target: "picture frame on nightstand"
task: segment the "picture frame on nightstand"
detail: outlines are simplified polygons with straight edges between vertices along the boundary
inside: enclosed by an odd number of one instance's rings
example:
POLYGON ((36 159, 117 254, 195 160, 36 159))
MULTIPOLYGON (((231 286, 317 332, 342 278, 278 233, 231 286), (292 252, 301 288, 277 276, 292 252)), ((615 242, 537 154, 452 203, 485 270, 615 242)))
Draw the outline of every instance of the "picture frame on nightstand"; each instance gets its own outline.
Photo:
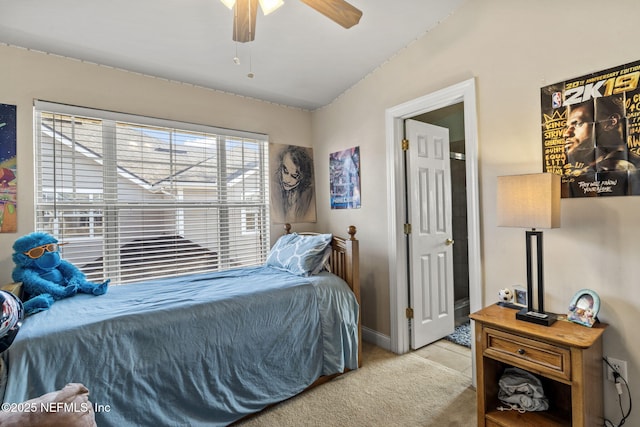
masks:
POLYGON ((521 285, 514 285, 513 289, 514 297, 514 304, 519 305, 517 306, 527 307, 528 297, 528 293, 526 287, 525 287, 521 285))
POLYGON ((588 327, 592 327, 598 321, 597 316, 600 306, 600 298, 594 291, 587 289, 582 289, 575 294, 570 303, 567 318, 568 320, 588 327))

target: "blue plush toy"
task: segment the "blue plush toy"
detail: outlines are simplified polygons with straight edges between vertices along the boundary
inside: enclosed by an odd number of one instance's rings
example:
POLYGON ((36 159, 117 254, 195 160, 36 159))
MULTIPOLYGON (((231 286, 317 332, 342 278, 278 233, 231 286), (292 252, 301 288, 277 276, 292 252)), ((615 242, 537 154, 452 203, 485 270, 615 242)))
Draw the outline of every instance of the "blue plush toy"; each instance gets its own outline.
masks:
POLYGON ((15 282, 22 282, 24 294, 24 311, 26 316, 41 311, 46 310, 57 300, 72 296, 78 293, 101 295, 106 293, 110 278, 101 284, 95 284, 87 281, 85 276, 79 269, 69 262, 61 259, 58 249, 58 240, 46 233, 34 232, 17 239, 13 246, 14 251, 13 260, 16 266, 13 271, 12 277, 15 282))

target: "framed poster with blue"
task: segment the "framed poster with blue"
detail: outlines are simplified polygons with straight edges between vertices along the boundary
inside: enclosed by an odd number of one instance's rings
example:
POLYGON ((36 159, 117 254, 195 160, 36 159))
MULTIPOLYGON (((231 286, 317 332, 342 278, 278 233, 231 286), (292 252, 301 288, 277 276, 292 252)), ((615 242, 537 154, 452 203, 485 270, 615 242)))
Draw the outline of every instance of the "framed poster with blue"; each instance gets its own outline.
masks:
POLYGON ((16 105, 0 104, 0 232, 4 233, 17 231, 17 210, 16 151, 17 142, 16 135, 16 105))
POLYGON ((360 208, 361 204, 360 193, 360 150, 358 146, 341 151, 331 153, 329 157, 330 177, 330 203, 331 209, 341 209, 360 208))

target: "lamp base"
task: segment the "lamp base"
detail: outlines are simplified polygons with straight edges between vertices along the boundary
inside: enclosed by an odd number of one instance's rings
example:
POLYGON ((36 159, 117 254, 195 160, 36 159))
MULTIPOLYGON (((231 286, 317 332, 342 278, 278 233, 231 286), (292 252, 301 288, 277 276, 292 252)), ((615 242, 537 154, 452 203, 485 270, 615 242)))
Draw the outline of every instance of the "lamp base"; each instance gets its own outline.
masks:
POLYGON ((516 313, 516 319, 545 326, 549 326, 556 322, 557 318, 556 314, 548 313, 543 313, 535 311, 529 311, 528 308, 524 308, 516 313))

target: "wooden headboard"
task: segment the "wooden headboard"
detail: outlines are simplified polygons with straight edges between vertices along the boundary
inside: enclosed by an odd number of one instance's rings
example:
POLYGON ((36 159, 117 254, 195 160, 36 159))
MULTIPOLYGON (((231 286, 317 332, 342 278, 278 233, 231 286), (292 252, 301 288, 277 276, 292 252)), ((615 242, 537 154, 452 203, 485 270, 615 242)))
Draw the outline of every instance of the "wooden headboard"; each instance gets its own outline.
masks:
MULTIPOLYGON (((356 231, 356 227, 352 225, 348 227, 348 238, 340 237, 333 235, 331 244, 332 248, 332 253, 329 259, 330 268, 332 273, 342 278, 349 286, 354 294, 359 305, 361 305, 359 266, 359 242, 355 237, 356 231)), ((358 334, 359 338, 358 355, 359 364, 361 365, 361 349, 362 345, 361 334, 361 313, 359 313, 358 324, 358 334)), ((291 225, 288 223, 284 226, 286 235, 291 233, 291 225)), ((298 234, 307 235, 319 234, 320 233, 308 232, 301 232, 298 234)))

